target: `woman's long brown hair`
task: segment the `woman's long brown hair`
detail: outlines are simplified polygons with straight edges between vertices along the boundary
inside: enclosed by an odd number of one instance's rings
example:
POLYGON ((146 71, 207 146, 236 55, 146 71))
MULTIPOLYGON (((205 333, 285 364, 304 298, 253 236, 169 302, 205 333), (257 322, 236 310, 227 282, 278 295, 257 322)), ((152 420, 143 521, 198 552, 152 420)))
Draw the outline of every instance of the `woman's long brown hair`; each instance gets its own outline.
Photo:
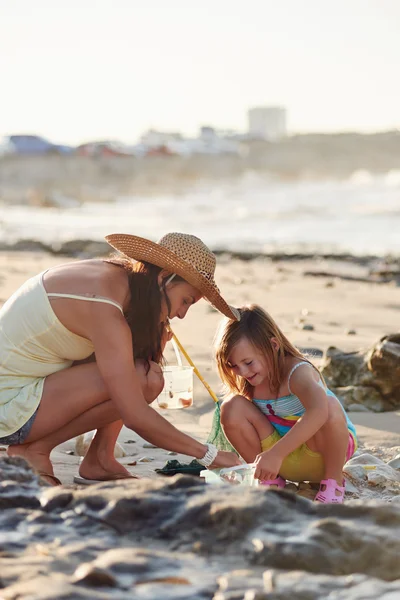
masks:
MULTIPOLYGON (((130 295, 130 305, 124 315, 132 333, 132 338, 134 357, 153 361, 159 364, 163 362, 162 345, 163 338, 166 334, 166 328, 168 321, 160 322, 163 296, 167 304, 169 314, 171 306, 165 287, 168 275, 161 281, 161 290, 158 281, 158 277, 162 269, 155 265, 145 262, 135 261, 125 257, 115 256, 106 261, 119 266, 127 272, 130 295)), ((182 278, 176 275, 173 283, 178 283, 182 278)))
POLYGON ((229 359, 234 347, 241 339, 246 338, 254 347, 268 358, 271 369, 269 376, 270 388, 278 395, 284 377, 284 357, 292 356, 310 363, 316 370, 316 367, 290 342, 270 315, 259 306, 252 304, 239 309, 241 316, 240 321, 224 320, 217 334, 214 342, 215 356, 219 374, 226 388, 226 396, 233 394, 239 394, 251 400, 253 396, 253 386, 245 379, 235 374, 229 366, 229 359), (274 349, 271 341, 272 337, 277 340, 278 350, 274 349))

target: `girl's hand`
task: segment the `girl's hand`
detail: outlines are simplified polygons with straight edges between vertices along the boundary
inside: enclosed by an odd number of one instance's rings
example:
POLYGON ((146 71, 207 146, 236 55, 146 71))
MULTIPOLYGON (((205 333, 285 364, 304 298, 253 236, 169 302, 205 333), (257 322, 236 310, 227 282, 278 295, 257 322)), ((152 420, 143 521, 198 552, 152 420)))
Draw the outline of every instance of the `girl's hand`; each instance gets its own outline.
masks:
POLYGON ((209 469, 222 468, 236 466, 242 464, 242 462, 238 456, 233 452, 223 451, 219 451, 213 463, 208 467, 209 469))
POLYGON ((256 458, 254 462, 256 467, 254 478, 261 480, 272 480, 277 478, 279 474, 284 457, 282 456, 272 448, 270 450, 260 453, 256 458))

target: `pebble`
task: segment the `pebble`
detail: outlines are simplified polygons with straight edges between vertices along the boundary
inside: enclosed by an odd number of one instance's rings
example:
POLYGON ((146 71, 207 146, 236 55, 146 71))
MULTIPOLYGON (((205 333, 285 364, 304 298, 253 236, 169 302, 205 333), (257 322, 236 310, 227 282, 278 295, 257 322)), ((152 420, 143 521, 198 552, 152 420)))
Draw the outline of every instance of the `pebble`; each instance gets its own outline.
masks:
POLYGON ((171 456, 174 456, 178 454, 177 452, 172 451, 168 451, 168 452, 167 454, 171 456))
POLYGON ((313 331, 315 329, 313 325, 311 324, 305 324, 302 326, 302 330, 309 331, 313 331))
POLYGON ((157 448, 159 447, 151 443, 147 442, 146 442, 143 444, 143 448, 157 448))
POLYGON ((145 463, 154 461, 154 458, 152 457, 148 457, 144 456, 137 460, 139 461, 136 462, 141 463, 145 463))
POLYGON ((345 332, 346 335, 355 335, 357 334, 356 330, 352 329, 347 329, 345 332))
POLYGON ((136 443, 136 440, 130 439, 125 442, 127 444, 131 444, 136 443))
POLYGON ((387 480, 387 479, 383 474, 376 471, 369 471, 367 474, 367 479, 369 484, 375 486, 380 486, 384 485, 387 480))
POLYGON ((327 288, 331 288, 335 286, 334 282, 333 281, 329 281, 325 283, 325 287, 327 288))
POLYGON ((349 412, 365 412, 370 413, 373 411, 371 411, 365 406, 361 404, 356 403, 352 403, 345 409, 349 412))
POLYGON ((400 454, 398 454, 391 460, 388 463, 389 466, 396 470, 400 470, 400 454))
POLYGON ((64 454, 71 455, 75 455, 75 452, 72 450, 68 450, 64 452, 66 453, 64 454))
POLYGON ((76 583, 81 583, 88 586, 97 587, 101 587, 105 586, 110 587, 116 587, 118 584, 114 576, 106 570, 92 565, 90 563, 86 563, 79 566, 75 571, 73 579, 76 583))

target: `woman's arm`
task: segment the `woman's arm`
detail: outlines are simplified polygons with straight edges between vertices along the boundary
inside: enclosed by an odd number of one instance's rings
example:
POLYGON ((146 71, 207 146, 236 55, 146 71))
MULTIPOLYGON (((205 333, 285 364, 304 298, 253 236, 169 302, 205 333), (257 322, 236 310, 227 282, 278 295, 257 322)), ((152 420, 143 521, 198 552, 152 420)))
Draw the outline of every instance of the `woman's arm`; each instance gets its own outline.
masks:
MULTIPOLYGON (((142 391, 140 381, 134 363, 131 331, 124 318, 115 308, 106 305, 96 304, 91 311, 90 336, 95 348, 96 362, 110 395, 110 399, 114 402, 125 425, 136 432, 147 441, 167 450, 174 451, 198 458, 203 458, 207 451, 208 447, 180 431, 147 404, 142 391)), ((240 464, 239 458, 232 452, 219 452, 211 467, 226 467, 240 464)))

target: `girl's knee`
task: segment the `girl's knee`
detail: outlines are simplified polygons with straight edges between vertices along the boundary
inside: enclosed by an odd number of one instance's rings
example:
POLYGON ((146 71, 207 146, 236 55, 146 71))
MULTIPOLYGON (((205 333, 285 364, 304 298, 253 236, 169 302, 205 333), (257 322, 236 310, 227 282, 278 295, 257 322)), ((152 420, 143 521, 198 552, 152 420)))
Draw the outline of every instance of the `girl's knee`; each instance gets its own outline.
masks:
POLYGON ((236 395, 229 399, 224 401, 221 406, 221 423, 224 425, 229 425, 234 424, 242 420, 246 409, 250 403, 246 398, 240 395, 236 395))
POLYGON ((346 417, 344 411, 341 406, 339 400, 333 397, 328 397, 328 411, 327 420, 325 424, 329 426, 336 425, 343 425, 347 428, 347 424, 346 417))

